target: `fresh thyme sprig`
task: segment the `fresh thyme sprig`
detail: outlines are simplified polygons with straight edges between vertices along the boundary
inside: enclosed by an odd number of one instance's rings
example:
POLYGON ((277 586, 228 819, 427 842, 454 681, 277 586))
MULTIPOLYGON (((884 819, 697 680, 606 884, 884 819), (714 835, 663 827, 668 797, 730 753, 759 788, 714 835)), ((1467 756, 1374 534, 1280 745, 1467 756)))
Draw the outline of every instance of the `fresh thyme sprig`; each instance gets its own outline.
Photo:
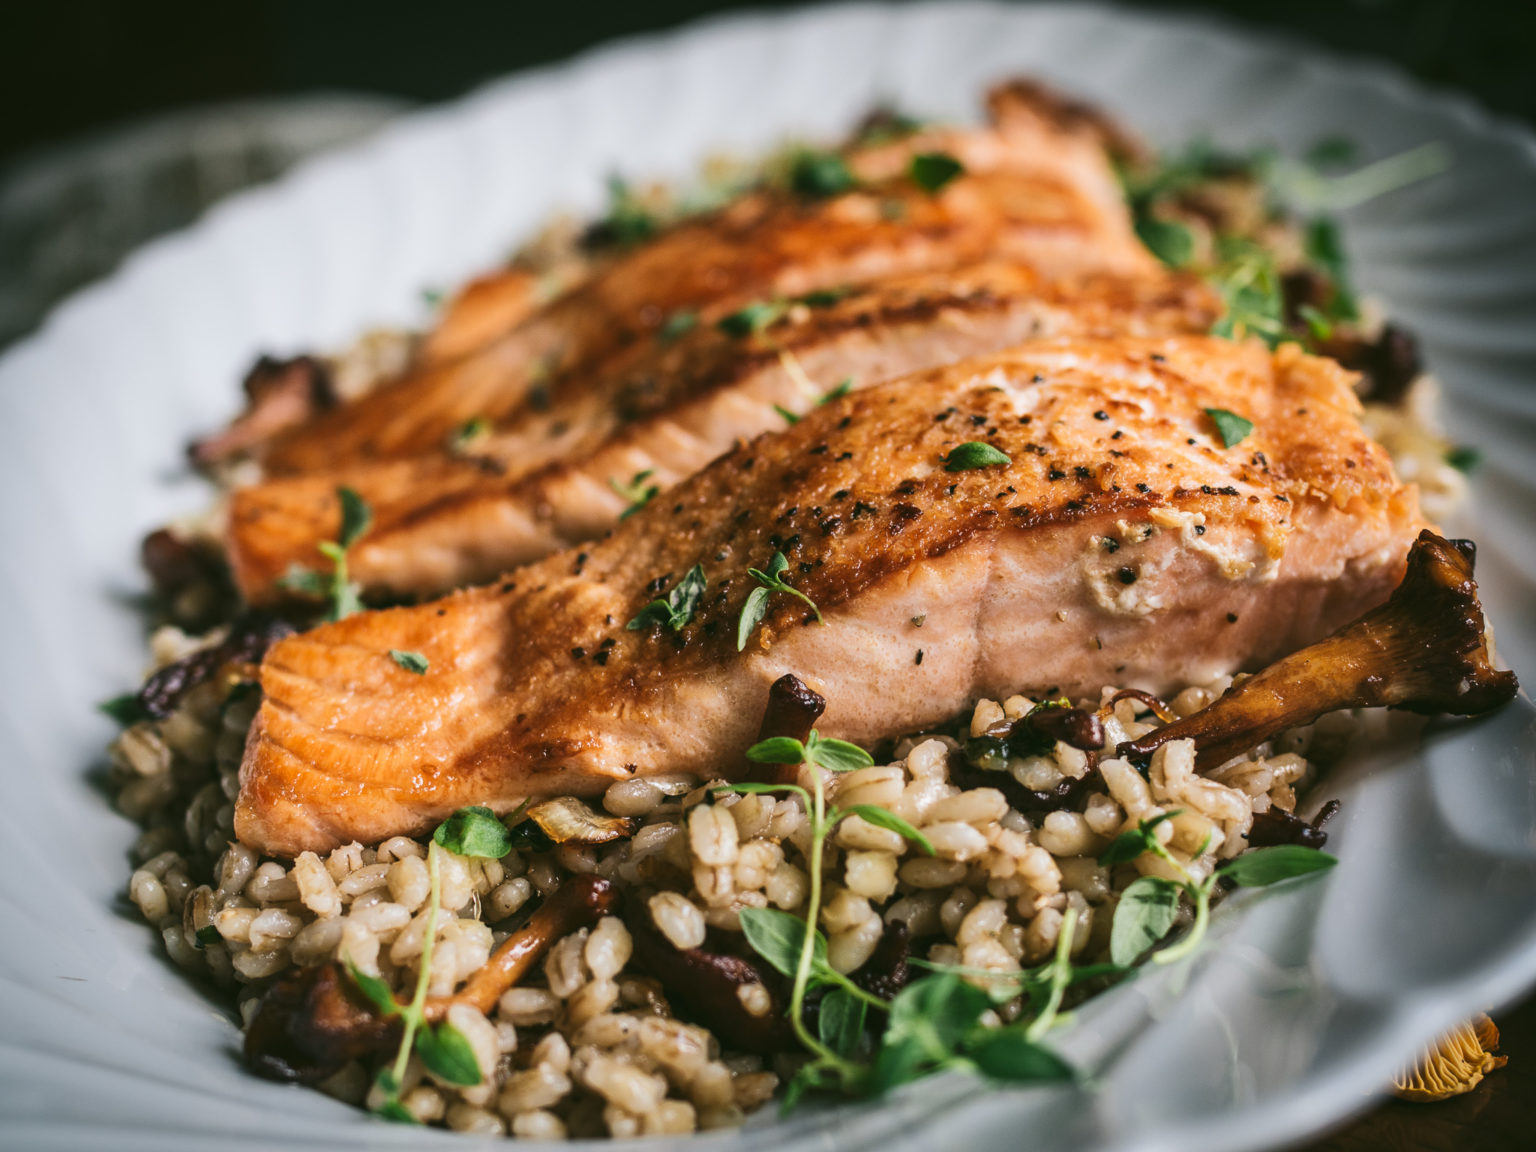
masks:
POLYGON ((348 564, 348 551, 368 530, 372 522, 372 512, 369 506, 355 490, 342 485, 336 489, 341 516, 337 539, 318 542, 317 549, 332 562, 332 571, 328 576, 302 565, 295 564, 277 581, 280 586, 307 596, 327 598, 330 603, 328 620, 339 620, 362 610, 359 586, 350 579, 348 564))
POLYGON ((819 608, 807 595, 784 582, 781 575, 789 566, 787 559, 782 552, 775 552, 766 572, 753 568, 748 568, 748 573, 760 586, 751 592, 743 606, 738 625, 737 649, 743 651, 750 636, 766 614, 769 597, 776 592, 782 592, 798 598, 811 608, 818 622, 825 623, 819 608))
POLYGON ((1153 954, 1150 962, 1160 965, 1172 964, 1190 955, 1200 946, 1208 928, 1212 895, 1223 877, 1241 887, 1261 887, 1334 867, 1337 858, 1315 849, 1290 844, 1249 850, 1216 869, 1203 880, 1198 880, 1172 855, 1155 834, 1158 825, 1180 814, 1178 809, 1139 823, 1137 827, 1123 832, 1098 859, 1101 865, 1112 866, 1129 862, 1146 851, 1159 858, 1178 879, 1147 875, 1135 880, 1122 894, 1111 925, 1110 956, 1115 964, 1128 966, 1167 936, 1176 919, 1181 897, 1190 899, 1194 918, 1187 933, 1174 944, 1153 954))
POLYGON ((654 469, 646 469, 636 473, 627 484, 612 476, 608 480, 608 485, 614 492, 627 502, 627 507, 619 515, 619 521, 626 520, 647 505, 660 491, 660 485, 646 483, 654 474, 654 469))

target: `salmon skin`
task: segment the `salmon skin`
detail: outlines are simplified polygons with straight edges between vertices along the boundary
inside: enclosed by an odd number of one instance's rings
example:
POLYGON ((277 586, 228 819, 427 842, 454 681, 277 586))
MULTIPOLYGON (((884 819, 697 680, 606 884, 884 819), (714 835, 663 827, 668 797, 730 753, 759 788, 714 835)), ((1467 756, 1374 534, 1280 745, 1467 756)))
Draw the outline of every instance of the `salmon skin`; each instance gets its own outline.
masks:
POLYGON ((1056 276, 1098 271, 1129 274, 1153 271, 1157 264, 1137 240, 1099 132, 1025 86, 1011 85, 992 93, 990 126, 972 129, 937 128, 849 155, 858 185, 840 194, 820 198, 779 190, 752 191, 717 212, 688 220, 605 266, 483 348, 465 357, 430 363, 273 441, 261 459, 271 475, 333 468, 340 461, 403 457, 433 451, 468 421, 502 419, 526 398, 553 395, 573 376, 610 359, 636 355, 678 315, 690 315, 706 326, 760 298, 789 297, 927 270, 961 267, 989 258, 1023 263, 1056 276), (907 174, 912 155, 931 150, 948 153, 962 162, 965 172, 937 189, 923 188, 907 174))
POLYGON ((630 504, 622 489, 662 492, 735 444, 800 416, 840 387, 863 386, 1046 335, 1149 335, 1207 331, 1220 313, 1215 296, 1198 278, 1174 275, 1053 281, 1018 266, 989 264, 886 281, 815 306, 797 305, 755 335, 733 335, 711 327, 694 329, 673 341, 653 341, 647 356, 615 376, 574 379, 547 406, 523 405, 497 430, 476 438, 459 451, 277 478, 239 490, 232 495, 226 542, 237 583, 249 603, 271 603, 286 595, 280 580, 292 567, 321 563, 317 546, 340 531, 339 486, 353 488, 374 510, 373 526, 349 555, 350 574, 369 594, 414 599, 489 580, 512 567, 600 535, 614 525, 630 504))
POLYGON ((1047 340, 853 393, 811 411, 795 425, 740 445, 593 544, 549 556, 500 583, 415 606, 361 614, 279 641, 262 663, 263 699, 242 760, 235 826, 241 841, 278 856, 425 830, 462 805, 484 804, 503 814, 531 795, 599 793, 615 781, 652 773, 729 771, 752 740, 769 684, 791 670, 830 702, 819 730, 863 744, 942 723, 982 696, 1022 690, 1090 694, 1107 682, 1157 691, 1258 665, 1320 637, 1385 598, 1402 574, 1406 551, 1422 526, 1415 489, 1398 482, 1386 453, 1362 432, 1349 374, 1296 348, 1191 337, 1047 340), (742 607, 777 552, 787 560, 782 578, 818 605, 824 624, 800 600, 778 591, 738 652, 742 607), (673 592, 697 565, 705 584, 675 630, 646 605, 673 592), (1222 407, 1253 422, 1253 429, 1230 447, 1206 410, 1222 407), (396 665, 390 650, 418 651, 429 664, 420 676, 396 665), (981 441, 1008 459, 963 448, 981 441))

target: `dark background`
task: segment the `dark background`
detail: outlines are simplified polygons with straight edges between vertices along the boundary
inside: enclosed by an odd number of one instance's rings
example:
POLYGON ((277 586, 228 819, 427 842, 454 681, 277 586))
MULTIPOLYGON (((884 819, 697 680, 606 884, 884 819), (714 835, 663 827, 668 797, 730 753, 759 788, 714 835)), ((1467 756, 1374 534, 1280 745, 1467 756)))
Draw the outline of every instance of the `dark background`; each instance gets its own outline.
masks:
MULTIPOLYGON (((596 43, 633 32, 671 27, 710 11, 787 5, 673 0, 494 2, 487 0, 383 0, 348 3, 330 0, 12 0, 0 6, 0 163, 22 151, 148 113, 214 100, 330 89, 353 89, 426 101, 450 98, 488 78, 529 65, 559 60, 596 43)), ((1178 5, 1144 0, 1129 7, 1212 12, 1255 27, 1286 30, 1341 50, 1390 58, 1431 83, 1465 89, 1496 109, 1536 123, 1536 2, 1514 0, 1221 0, 1178 5)))

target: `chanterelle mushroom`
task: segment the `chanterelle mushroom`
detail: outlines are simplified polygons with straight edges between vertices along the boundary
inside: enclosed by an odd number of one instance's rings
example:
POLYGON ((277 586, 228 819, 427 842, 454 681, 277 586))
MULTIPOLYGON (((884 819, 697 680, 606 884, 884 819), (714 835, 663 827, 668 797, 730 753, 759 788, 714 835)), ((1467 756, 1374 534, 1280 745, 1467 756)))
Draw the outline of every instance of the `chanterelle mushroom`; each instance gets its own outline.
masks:
POLYGON ((1119 755, 1144 763, 1156 748, 1173 740, 1194 739, 1201 766, 1215 766, 1287 729, 1309 724, 1327 712, 1356 707, 1385 707, 1427 714, 1477 715, 1506 704, 1519 690, 1514 672, 1493 668, 1487 648, 1484 617, 1473 578, 1474 546, 1469 541, 1449 541, 1425 529, 1410 549, 1405 577, 1387 602, 1321 641, 1279 661, 1232 688, 1208 708, 1119 746, 1119 755))

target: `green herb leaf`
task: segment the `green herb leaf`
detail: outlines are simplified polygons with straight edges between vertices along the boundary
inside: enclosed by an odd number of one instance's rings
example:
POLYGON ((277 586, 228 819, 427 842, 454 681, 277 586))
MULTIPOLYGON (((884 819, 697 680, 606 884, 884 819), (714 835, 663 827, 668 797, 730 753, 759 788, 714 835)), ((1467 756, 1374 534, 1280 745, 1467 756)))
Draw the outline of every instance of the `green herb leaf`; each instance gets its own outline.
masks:
POLYGON ((818 401, 818 405, 824 405, 848 395, 853 386, 853 377, 845 377, 839 384, 824 394, 818 401))
POLYGON ((805 746, 802 742, 791 737, 772 737, 756 743, 747 750, 746 755, 749 760, 760 763, 789 764, 798 764, 805 761, 807 754, 805 746))
POLYGON ((375 1078, 375 1084, 384 1094, 384 1100, 372 1110, 373 1114, 393 1122, 411 1124, 416 1124, 417 1120, 404 1106, 400 1100, 401 1083, 391 1068, 382 1068, 375 1078))
POLYGON ((680 309, 670 314, 658 330, 658 339, 667 344, 673 343, 697 327, 698 316, 696 311, 689 309, 680 309))
POLYGON ((736 337, 746 337, 765 330, 782 318, 787 310, 786 302, 779 300, 769 301, 754 301, 740 309, 721 318, 717 323, 719 330, 736 337))
POLYGON ((1317 140, 1308 150, 1305 155, 1306 164, 1314 168, 1320 168, 1344 166, 1355 162, 1358 155, 1358 147, 1354 141, 1346 137, 1338 136, 1329 136, 1317 140))
POLYGON ((658 230, 658 223, 653 214, 643 207, 623 178, 615 175, 608 179, 609 205, 607 214, 592 231, 598 243, 627 247, 638 244, 652 237, 658 230))
POLYGON ((1334 330, 1333 321, 1323 312, 1310 304, 1300 304, 1297 309, 1297 313, 1307 326, 1309 336, 1315 344, 1330 339, 1334 330))
POLYGON ((1281 845, 1250 850, 1239 856, 1217 870, 1217 875, 1227 877, 1242 887, 1263 887, 1296 877, 1330 869, 1337 864, 1337 858, 1316 849, 1295 845, 1281 845))
POLYGON ((315 570, 294 562, 277 581, 280 587, 308 597, 318 597, 328 595, 331 581, 315 570))
POLYGON ((840 811, 844 813, 857 815, 868 823, 897 833, 919 847, 930 856, 935 854, 935 850, 925 834, 903 819, 885 809, 873 804, 853 805, 840 811))
MULTIPOLYGON (((794 977, 805 938, 806 924, 799 918, 777 909, 747 907, 740 910, 739 917, 743 933, 752 949, 784 976, 794 977)), ((818 930, 813 939, 813 971, 827 971, 827 947, 825 937, 818 930)))
POLYGON ((401 1009, 388 984, 380 978, 365 973, 349 960, 345 960, 346 968, 352 980, 368 1000, 386 1017, 398 1014, 401 1009))
POLYGON ((500 819, 488 807, 473 806, 462 808, 455 812, 435 830, 432 838, 438 845, 458 855, 496 859, 506 856, 513 846, 512 835, 500 819))
POLYGON ((97 709, 125 727, 149 718, 149 714, 137 693, 126 693, 101 702, 97 705, 97 709))
POLYGON ((781 405, 775 404, 773 407, 775 412, 785 420, 788 425, 792 426, 798 423, 801 417, 781 405))
POLYGON ((461 457, 471 454, 477 442, 489 435, 492 430, 491 422, 484 417, 475 417, 458 427, 450 436, 448 447, 450 455, 461 457))
POLYGON ((1273 347, 1285 336, 1284 301, 1280 276, 1270 252, 1249 241, 1227 237, 1220 241, 1223 262, 1213 279, 1224 304, 1224 314, 1212 328, 1212 334, 1230 339, 1239 339, 1247 335, 1257 335, 1273 347))
POLYGON ((821 1042, 838 1055, 847 1059, 855 1056, 863 1040, 868 1004, 841 987, 835 987, 825 994, 819 1004, 818 1029, 821 1042))
POLYGON ((865 749, 853 743, 833 738, 822 738, 817 730, 812 729, 807 740, 806 759, 829 770, 837 772, 847 771, 873 765, 873 759, 865 749))
POLYGON ((1225 448, 1231 448, 1238 444, 1252 432, 1254 425, 1250 420, 1224 409, 1218 408, 1205 408, 1205 413, 1213 420, 1225 448))
POLYGON ((765 615, 770 589, 760 586, 750 593, 743 607, 738 626, 737 647, 738 651, 743 651, 751 635, 765 615))
POLYGON ((838 195, 855 187, 857 181, 843 158, 837 154, 828 152, 805 151, 796 156, 790 169, 789 180, 791 189, 800 195, 823 198, 838 195))
POLYGON ((891 1002, 887 1027, 873 1065, 872 1079, 875 1090, 883 1092, 956 1061, 957 1048, 991 1004, 986 993, 951 973, 939 972, 909 984, 891 1002))
POLYGON ((832 306, 851 294, 852 289, 844 287, 838 288, 827 288, 814 290, 795 298, 795 302, 811 308, 823 308, 832 306))
POLYGON ((429 660, 419 652, 395 649, 389 649, 389 655, 394 662, 403 669, 422 676, 429 669, 429 660))
POLYGON ((1482 460, 1482 453, 1478 449, 1467 446, 1455 446, 1447 451, 1444 458, 1447 464, 1465 474, 1470 473, 1476 469, 1482 460))
POLYGON ((1178 269, 1188 266, 1194 255, 1194 236, 1190 229, 1180 222, 1152 216, 1141 216, 1135 223, 1136 233, 1148 250, 1169 268, 1178 269))
POLYGON ((653 622, 671 627, 673 631, 681 631, 693 618, 707 582, 701 565, 695 564, 663 599, 654 600, 643 608, 626 626, 627 630, 639 630, 653 622))
POLYGON ((747 573, 763 587, 752 590, 744 604, 738 627, 738 651, 743 650, 753 631, 765 616, 769 597, 774 592, 783 592, 800 600, 811 608, 818 622, 825 623, 818 607, 807 595, 783 581, 780 576, 788 567, 788 561, 782 552, 775 552, 765 572, 751 567, 747 573))
POLYGON ((942 152, 930 152, 913 155, 909 165, 909 176, 917 185, 930 194, 934 194, 965 172, 964 164, 952 155, 942 152))
POLYGON ((1308 260, 1325 272, 1329 280, 1332 291, 1326 314, 1333 320, 1347 322, 1359 319, 1358 305, 1350 285, 1347 260, 1337 224, 1329 218, 1321 217, 1309 221, 1304 236, 1304 249, 1308 260))
POLYGON ((1178 809, 1141 822, 1136 828, 1122 832, 1097 859, 1101 866, 1110 867, 1133 860, 1144 852, 1152 850, 1158 843, 1153 830, 1160 824, 1178 814, 1178 809))
POLYGON ((1045 1082, 1071 1080, 1077 1076, 1073 1067, 1049 1049, 1028 1039, 1019 1028, 978 1028, 966 1038, 963 1048, 964 1053, 986 1075, 997 1080, 1012 1082, 1045 1082))
POLYGON ((991 445, 980 441, 963 442, 941 458, 946 472, 956 472, 979 469, 986 467, 1011 464, 1011 457, 991 445))
POLYGON ((349 487, 339 486, 336 491, 341 510, 341 528, 336 542, 343 549, 349 549, 368 529, 372 522, 372 512, 368 505, 356 491, 349 487))
POLYGON ((1163 939, 1172 928, 1177 914, 1182 888, 1174 882, 1153 876, 1144 876, 1133 882, 1122 894, 1115 910, 1111 928, 1110 953, 1114 964, 1130 966, 1148 949, 1163 939))
POLYGON ((483 1078, 473 1049, 462 1033, 446 1021, 434 1027, 425 1026, 420 1029, 415 1039, 415 1049, 427 1069, 441 1079, 456 1085, 467 1086, 480 1084, 483 1078))
POLYGON ((636 473, 628 484, 622 483, 612 476, 608 480, 608 485, 615 493, 628 502, 628 507, 618 516, 621 522, 627 519, 646 506, 660 491, 659 485, 644 483, 655 473, 651 468, 636 473))

